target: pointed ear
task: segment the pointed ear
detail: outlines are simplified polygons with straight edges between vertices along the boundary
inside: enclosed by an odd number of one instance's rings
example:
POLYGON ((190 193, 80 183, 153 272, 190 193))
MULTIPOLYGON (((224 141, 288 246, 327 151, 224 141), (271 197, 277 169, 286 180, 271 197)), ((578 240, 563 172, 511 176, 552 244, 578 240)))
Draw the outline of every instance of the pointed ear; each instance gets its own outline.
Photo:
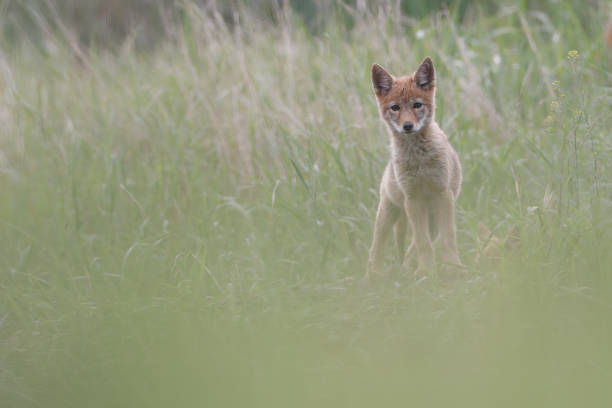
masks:
POLYGON ((417 87, 423 90, 428 91, 432 90, 435 86, 435 71, 433 63, 430 57, 426 57, 416 70, 415 75, 415 80, 417 87))
POLYGON ((507 249, 512 249, 520 247, 521 243, 520 235, 520 231, 517 225, 515 224, 508 234, 504 240, 504 248, 507 249))
POLYGON ((373 64, 371 70, 372 82, 375 93, 379 96, 383 96, 387 94, 391 89, 393 84, 393 77, 381 66, 377 64, 373 64))
POLYGON ((480 221, 478 225, 478 235, 481 242, 481 243, 485 243, 489 241, 492 237, 492 233, 491 232, 484 222, 480 221))

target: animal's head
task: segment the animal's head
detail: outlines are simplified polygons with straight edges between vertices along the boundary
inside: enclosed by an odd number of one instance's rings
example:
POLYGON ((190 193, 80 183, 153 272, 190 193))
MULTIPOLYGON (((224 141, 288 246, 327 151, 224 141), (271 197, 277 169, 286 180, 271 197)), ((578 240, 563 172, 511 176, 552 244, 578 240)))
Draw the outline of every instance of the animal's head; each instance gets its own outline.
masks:
POLYGON ((427 56, 413 74, 396 78, 387 72, 384 68, 377 64, 372 65, 372 81, 375 94, 379 105, 381 116, 392 132, 399 135, 419 132, 428 126, 434 118, 435 110, 435 72, 432 60, 427 56))
POLYGON ((481 221, 478 225, 478 231, 480 247, 479 253, 476 256, 475 262, 478 263, 482 262, 497 263, 501 261, 503 254, 521 247, 520 232, 518 226, 515 224, 503 240, 492 233, 488 227, 481 221))

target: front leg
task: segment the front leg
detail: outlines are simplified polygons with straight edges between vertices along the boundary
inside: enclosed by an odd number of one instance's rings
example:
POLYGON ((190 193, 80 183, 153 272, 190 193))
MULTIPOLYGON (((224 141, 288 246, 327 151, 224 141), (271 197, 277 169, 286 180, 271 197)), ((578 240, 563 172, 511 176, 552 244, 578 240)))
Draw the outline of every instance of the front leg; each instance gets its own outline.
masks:
POLYGON ((434 261, 433 248, 429 234, 429 218, 427 201, 423 199, 413 198, 407 198, 405 201, 405 209, 411 225, 413 236, 413 242, 411 246, 411 250, 416 250, 418 264, 415 275, 424 275, 432 268, 434 261))

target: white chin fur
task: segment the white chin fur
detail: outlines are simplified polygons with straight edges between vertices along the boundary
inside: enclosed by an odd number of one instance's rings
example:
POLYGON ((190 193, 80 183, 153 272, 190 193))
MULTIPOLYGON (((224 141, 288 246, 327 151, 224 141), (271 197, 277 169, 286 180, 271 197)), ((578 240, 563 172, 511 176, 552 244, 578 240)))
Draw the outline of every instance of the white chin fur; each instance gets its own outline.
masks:
MULTIPOLYGON (((426 117, 423 117, 419 122, 418 121, 410 132, 411 133, 419 132, 419 131, 423 129, 424 125, 425 125, 426 117)), ((393 130, 398 133, 406 133, 403 128, 393 121, 389 121, 390 124, 393 130)))

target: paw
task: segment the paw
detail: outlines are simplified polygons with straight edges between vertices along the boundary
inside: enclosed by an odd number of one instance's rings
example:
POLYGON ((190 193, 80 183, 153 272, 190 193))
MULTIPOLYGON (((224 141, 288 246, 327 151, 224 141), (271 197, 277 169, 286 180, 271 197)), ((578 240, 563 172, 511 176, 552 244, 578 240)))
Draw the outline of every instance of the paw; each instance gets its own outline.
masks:
POLYGON ((425 277, 431 273, 433 268, 432 269, 432 265, 428 265, 426 264, 420 263, 415 270, 414 269, 413 275, 415 279, 419 279, 425 277))
POLYGON ((360 286, 366 286, 370 284, 378 278, 384 277, 384 276, 388 275, 388 271, 385 271, 381 266, 376 264, 372 262, 369 262, 367 268, 366 272, 364 276, 360 281, 360 286))
POLYGON ((413 257, 407 257, 409 256, 405 257, 401 265, 401 268, 408 271, 415 269, 417 267, 417 263, 415 258, 413 257))
POLYGON ((429 274, 433 271, 435 266, 434 261, 433 254, 429 255, 423 256, 418 259, 418 264, 414 274, 416 278, 425 276, 429 274))
POLYGON ((447 281, 451 281, 466 278, 468 274, 468 269, 460 262, 455 263, 445 263, 441 265, 438 272, 438 276, 440 280, 447 281))

